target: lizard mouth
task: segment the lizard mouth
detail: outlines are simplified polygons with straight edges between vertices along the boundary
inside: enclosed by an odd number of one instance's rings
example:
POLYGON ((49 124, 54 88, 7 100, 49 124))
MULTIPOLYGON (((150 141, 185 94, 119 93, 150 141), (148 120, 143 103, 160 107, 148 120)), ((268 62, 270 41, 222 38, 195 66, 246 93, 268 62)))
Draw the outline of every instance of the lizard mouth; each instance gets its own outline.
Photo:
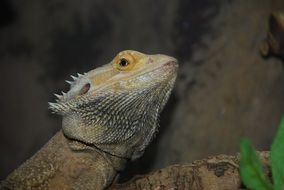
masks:
POLYGON ((163 65, 162 67, 166 69, 173 69, 171 70, 176 71, 178 67, 177 61, 173 60, 169 61, 164 64, 163 65))
POLYGON ((166 77, 167 78, 172 78, 173 75, 177 75, 176 74, 178 67, 178 63, 176 59, 174 58, 170 58, 170 59, 159 65, 154 69, 150 70, 146 70, 145 72, 141 73, 141 75, 147 74, 151 75, 151 73, 155 73, 160 75, 160 78, 166 77))

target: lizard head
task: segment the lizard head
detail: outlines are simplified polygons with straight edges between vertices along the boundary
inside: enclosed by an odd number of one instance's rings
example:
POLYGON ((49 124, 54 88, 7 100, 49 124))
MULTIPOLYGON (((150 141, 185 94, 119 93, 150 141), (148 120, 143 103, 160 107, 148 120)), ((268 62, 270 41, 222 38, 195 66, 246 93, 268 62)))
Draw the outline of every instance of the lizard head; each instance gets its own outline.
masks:
POLYGON ((178 67, 177 60, 171 57, 164 55, 148 55, 135 51, 127 50, 119 53, 116 56, 111 62, 101 67, 97 68, 77 77, 70 76, 75 80, 73 82, 67 81, 70 85, 70 90, 62 95, 55 95, 59 98, 56 103, 49 103, 49 106, 52 111, 63 116, 63 132, 67 138, 98 148, 113 155, 134 159, 142 154, 145 148, 149 143, 157 130, 158 117, 164 106, 167 101, 174 84, 178 67))

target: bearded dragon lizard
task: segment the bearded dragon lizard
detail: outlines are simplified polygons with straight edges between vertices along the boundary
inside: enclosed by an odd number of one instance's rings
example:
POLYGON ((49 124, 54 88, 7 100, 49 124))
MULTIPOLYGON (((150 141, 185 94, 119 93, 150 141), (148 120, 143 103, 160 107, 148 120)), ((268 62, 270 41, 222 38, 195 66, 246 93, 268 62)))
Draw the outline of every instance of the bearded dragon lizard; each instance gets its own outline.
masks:
POLYGON ((90 71, 77 77, 72 76, 74 82, 67 81, 71 85, 70 90, 62 95, 57 95, 57 103, 49 103, 49 109, 63 117, 62 128, 44 147, 1 182, 0 189, 85 189, 104 189, 110 185, 121 170, 123 170, 127 161, 139 158, 154 136, 158 129, 158 117, 168 99, 175 82, 178 67, 177 60, 165 55, 148 55, 135 51, 127 50, 121 52, 108 64, 90 71))

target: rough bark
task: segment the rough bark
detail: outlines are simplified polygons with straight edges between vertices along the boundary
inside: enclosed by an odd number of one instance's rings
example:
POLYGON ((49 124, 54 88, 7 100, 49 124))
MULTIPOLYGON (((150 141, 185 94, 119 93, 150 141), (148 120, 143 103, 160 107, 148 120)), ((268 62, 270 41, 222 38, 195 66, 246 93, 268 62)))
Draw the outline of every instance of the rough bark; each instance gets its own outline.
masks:
MULTIPOLYGON (((222 155, 217 155, 219 156, 210 157, 206 159, 195 161, 191 164, 179 165, 173 165, 156 171, 145 175, 135 177, 129 181, 123 184, 115 184, 108 189, 112 190, 158 190, 169 189, 174 190, 178 189, 203 190, 201 189, 210 190, 234 190, 245 189, 241 182, 239 174, 239 155, 234 156, 222 155)), ((260 152, 260 156, 264 167, 265 173, 269 176, 271 176, 269 170, 269 152, 260 152)))

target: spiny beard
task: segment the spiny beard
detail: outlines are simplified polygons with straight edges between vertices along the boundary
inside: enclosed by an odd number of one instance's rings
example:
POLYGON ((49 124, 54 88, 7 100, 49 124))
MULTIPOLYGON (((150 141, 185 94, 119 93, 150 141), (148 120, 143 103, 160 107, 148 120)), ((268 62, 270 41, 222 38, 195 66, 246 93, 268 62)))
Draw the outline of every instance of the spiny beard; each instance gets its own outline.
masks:
POLYGON ((140 157, 143 154, 144 150, 150 142, 157 131, 158 116, 168 99, 174 83, 174 79, 170 80, 170 81, 153 85, 147 88, 136 89, 124 91, 105 90, 101 92, 97 92, 95 96, 86 96, 73 101, 59 103, 58 108, 63 115, 63 133, 69 138, 88 144, 92 144, 106 152, 119 156, 127 156, 133 159, 140 157), (114 150, 112 145, 116 146, 120 145, 125 148, 119 148, 114 150), (124 153, 130 151, 129 153, 124 153))

